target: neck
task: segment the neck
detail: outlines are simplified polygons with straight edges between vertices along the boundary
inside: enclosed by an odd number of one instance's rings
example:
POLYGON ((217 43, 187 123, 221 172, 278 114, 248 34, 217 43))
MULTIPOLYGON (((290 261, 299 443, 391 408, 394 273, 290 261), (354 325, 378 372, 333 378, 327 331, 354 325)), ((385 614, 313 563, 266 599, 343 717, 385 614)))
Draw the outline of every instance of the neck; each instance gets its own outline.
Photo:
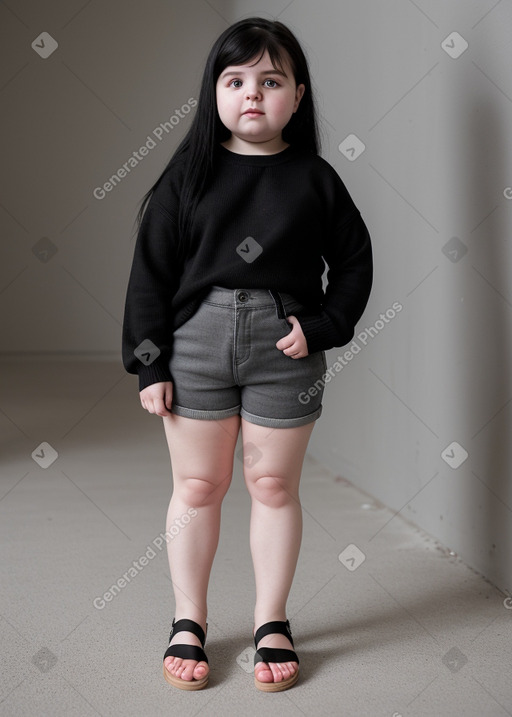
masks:
POLYGON ((235 153, 245 155, 270 155, 278 153, 291 146, 283 140, 281 136, 262 142, 251 142, 244 140, 232 135, 226 142, 221 143, 223 147, 235 153))

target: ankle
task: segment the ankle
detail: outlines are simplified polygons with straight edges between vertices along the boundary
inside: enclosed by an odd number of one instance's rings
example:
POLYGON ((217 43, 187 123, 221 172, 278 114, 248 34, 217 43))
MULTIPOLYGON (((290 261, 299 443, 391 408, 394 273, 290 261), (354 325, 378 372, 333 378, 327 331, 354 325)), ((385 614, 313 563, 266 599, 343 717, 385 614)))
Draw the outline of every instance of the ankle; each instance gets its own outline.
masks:
POLYGON ((184 619, 191 620, 195 622, 200 626, 206 634, 207 614, 205 613, 198 612, 196 607, 196 609, 186 610, 188 609, 180 610, 176 609, 174 616, 174 621, 176 624, 179 620, 184 619))
POLYGON ((279 621, 282 622, 286 622, 287 619, 285 610, 274 610, 270 611, 261 611, 255 612, 254 617, 254 625, 255 629, 269 622, 279 621))

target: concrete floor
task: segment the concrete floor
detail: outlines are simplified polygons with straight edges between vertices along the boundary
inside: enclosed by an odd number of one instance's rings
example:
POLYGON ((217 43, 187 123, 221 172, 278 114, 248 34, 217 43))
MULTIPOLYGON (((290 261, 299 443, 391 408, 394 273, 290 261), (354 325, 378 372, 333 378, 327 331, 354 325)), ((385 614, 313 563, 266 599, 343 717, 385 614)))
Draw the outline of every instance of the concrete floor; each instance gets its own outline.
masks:
POLYGON ((233 482, 224 503, 222 534, 210 584, 207 652, 211 667, 210 687, 194 694, 177 691, 162 680, 162 660, 173 615, 173 602, 165 547, 158 547, 171 490, 170 463, 160 418, 146 414, 139 406, 136 381, 114 362, 42 362, 14 359, 0 361, 0 495, 1 535, 0 640, 4 657, 0 686, 0 715, 104 716, 225 715, 360 715, 392 717, 468 715, 512 715, 512 602, 437 542, 309 457, 305 461, 301 491, 304 516, 303 546, 288 610, 302 672, 297 687, 279 694, 262 694, 252 686, 252 639, 253 582, 248 543, 249 498, 242 480, 242 461, 236 458, 233 482), (132 574, 111 601, 110 587, 132 568, 132 574), (365 559, 365 546, 371 546, 371 558, 365 559), (147 565, 138 562, 147 553, 147 565))

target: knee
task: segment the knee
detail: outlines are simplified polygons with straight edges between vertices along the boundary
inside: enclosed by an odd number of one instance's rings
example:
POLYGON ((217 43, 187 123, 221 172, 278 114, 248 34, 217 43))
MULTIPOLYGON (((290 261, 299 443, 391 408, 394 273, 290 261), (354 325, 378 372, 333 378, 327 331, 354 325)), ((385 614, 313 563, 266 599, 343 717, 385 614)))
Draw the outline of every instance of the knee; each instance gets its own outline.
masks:
POLYGON ((182 479, 175 484, 175 492, 179 495, 180 499, 188 505, 195 507, 203 507, 209 505, 215 505, 222 501, 227 491, 231 480, 231 476, 227 476, 221 481, 208 477, 190 477, 182 479))
POLYGON ((291 500, 298 502, 298 496, 295 496, 291 491, 287 489, 284 482, 281 478, 272 476, 261 476, 251 480, 248 484, 248 488, 252 498, 268 507, 279 508, 290 503, 291 500))

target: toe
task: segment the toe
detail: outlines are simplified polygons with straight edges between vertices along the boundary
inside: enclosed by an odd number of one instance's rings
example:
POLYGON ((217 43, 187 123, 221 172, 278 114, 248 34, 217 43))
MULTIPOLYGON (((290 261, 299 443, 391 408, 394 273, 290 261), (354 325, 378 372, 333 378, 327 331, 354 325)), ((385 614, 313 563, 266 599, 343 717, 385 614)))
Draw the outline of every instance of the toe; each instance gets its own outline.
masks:
POLYGON ((285 663, 279 665, 282 674, 283 680, 284 680, 288 679, 291 675, 292 673, 287 663, 285 663))
POLYGON ((169 673, 176 675, 177 671, 181 666, 182 660, 178 658, 172 656, 165 659, 164 664, 169 673))
POLYGON ((271 670, 267 664, 263 662, 258 662, 255 667, 255 673, 256 679, 261 682, 273 682, 274 678, 273 674, 271 670))
POLYGON ((288 679, 293 676, 295 672, 297 667, 297 663, 268 663, 273 676, 273 681, 277 683, 288 679))
POLYGON ((207 663, 203 661, 199 662, 192 660, 184 660, 180 658, 172 657, 167 657, 164 662, 165 667, 170 674, 185 681, 191 681, 194 679, 203 679, 209 670, 207 663))
POLYGON ((208 666, 206 662, 202 661, 202 662, 197 663, 193 671, 193 675, 194 679, 202 679, 208 672, 208 666))
POLYGON ((285 676, 282 669, 280 664, 278 663, 269 663, 270 670, 272 671, 273 679, 273 681, 277 683, 282 681, 285 677, 285 676))
POLYGON ((178 675, 180 678, 186 681, 191 681, 193 678, 194 670, 196 663, 195 661, 185 660, 183 662, 182 671, 178 675))

